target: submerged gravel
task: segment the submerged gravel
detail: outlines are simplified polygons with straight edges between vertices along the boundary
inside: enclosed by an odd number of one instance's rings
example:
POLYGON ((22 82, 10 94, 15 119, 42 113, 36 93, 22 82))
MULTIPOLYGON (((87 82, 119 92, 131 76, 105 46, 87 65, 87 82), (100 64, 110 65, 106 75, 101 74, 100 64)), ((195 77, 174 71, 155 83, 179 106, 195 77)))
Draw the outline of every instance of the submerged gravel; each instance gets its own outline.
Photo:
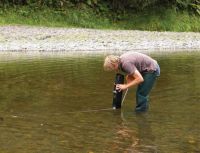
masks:
POLYGON ((43 27, 21 26, 0 26, 0 51, 92 51, 90 52, 117 50, 135 50, 158 51, 200 51, 200 33, 190 32, 155 32, 131 30, 100 30, 92 29, 70 28, 53 28, 43 27))

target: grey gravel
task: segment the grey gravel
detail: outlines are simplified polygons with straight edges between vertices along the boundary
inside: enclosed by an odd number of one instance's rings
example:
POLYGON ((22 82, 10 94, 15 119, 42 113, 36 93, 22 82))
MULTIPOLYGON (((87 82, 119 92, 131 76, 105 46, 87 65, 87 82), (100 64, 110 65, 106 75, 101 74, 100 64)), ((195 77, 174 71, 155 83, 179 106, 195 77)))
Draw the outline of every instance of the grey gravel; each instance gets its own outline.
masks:
POLYGON ((94 29, 72 28, 52 28, 46 27, 24 26, 0 26, 0 51, 92 51, 96 52, 116 50, 121 51, 130 50, 163 51, 200 51, 200 33, 190 32, 157 32, 155 31, 151 32, 147 31, 129 30, 98 30, 94 29))

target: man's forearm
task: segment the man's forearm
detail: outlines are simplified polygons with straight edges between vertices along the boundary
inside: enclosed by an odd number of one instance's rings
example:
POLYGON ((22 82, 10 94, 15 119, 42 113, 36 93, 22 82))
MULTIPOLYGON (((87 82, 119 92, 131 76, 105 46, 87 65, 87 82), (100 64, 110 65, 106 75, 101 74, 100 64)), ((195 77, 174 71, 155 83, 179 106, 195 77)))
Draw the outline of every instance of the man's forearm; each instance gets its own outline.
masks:
POLYGON ((141 80, 139 79, 135 79, 129 82, 128 81, 126 85, 127 87, 128 88, 129 88, 137 85, 141 83, 141 80))

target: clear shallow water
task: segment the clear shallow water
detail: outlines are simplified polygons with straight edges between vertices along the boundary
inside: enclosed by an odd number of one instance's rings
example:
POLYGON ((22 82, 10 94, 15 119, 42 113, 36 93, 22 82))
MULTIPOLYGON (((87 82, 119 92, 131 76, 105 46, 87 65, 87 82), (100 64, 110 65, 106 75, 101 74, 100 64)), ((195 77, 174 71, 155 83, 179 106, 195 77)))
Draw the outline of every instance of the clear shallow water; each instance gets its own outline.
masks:
POLYGON ((110 110, 112 101, 112 93, 114 73, 104 72, 102 67, 103 59, 102 55, 74 56, 63 55, 59 57, 54 57, 38 56, 34 58, 30 56, 14 58, 6 57, 9 55, 1 55, 0 70, 0 129, 1 133, 0 138, 0 152, 11 153, 66 153, 80 153, 84 152, 111 153, 131 152, 154 153, 154 152, 167 153, 177 152, 184 153, 193 153, 200 152, 200 77, 200 52, 192 52, 188 53, 152 54, 152 56, 157 59, 161 67, 161 75, 151 93, 150 111, 142 114, 136 114, 133 112, 135 105, 135 97, 134 88, 129 91, 124 103, 123 109, 114 111, 110 110))

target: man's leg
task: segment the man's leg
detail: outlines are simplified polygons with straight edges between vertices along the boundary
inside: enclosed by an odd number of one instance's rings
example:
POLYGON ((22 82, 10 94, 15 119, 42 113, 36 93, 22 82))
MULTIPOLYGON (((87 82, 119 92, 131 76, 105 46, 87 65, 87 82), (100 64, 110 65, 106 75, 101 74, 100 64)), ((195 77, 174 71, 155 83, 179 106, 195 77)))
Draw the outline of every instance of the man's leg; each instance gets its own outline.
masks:
POLYGON ((156 73, 146 73, 143 75, 144 81, 145 82, 143 82, 139 85, 138 86, 136 94, 136 111, 140 112, 141 111, 146 111, 148 108, 148 97, 151 90, 156 80, 156 73))

